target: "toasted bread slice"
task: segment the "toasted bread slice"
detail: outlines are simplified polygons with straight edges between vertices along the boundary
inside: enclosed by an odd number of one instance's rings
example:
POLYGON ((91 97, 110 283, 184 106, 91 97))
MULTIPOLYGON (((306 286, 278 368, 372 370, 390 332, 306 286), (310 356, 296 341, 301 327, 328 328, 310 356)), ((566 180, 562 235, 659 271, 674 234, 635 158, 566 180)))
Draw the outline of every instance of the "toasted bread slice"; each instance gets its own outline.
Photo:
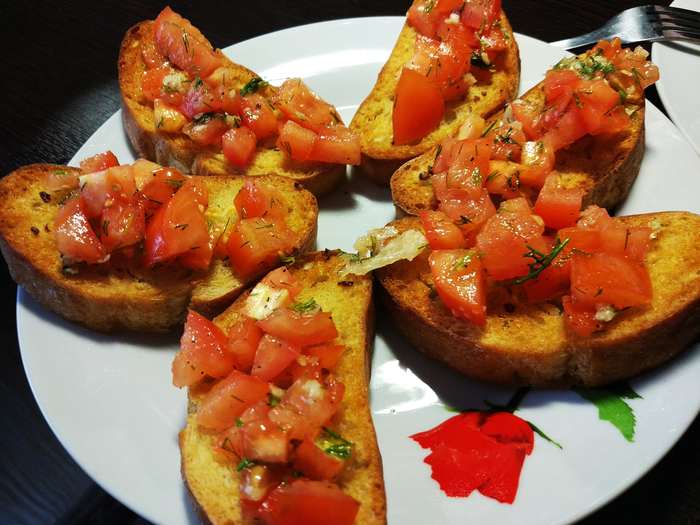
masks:
MULTIPOLYGON (((565 327, 561 307, 553 302, 530 304, 521 301, 505 287, 494 287, 489 292, 486 324, 484 328, 456 319, 431 292, 432 277, 428 265, 428 250, 411 262, 399 262, 376 272, 383 291, 383 298, 398 328, 414 346, 428 355, 471 377, 487 381, 544 386, 580 385, 598 386, 633 376, 664 362, 685 348, 700 335, 700 246, 697 241, 697 233, 700 229, 700 216, 685 212, 661 212, 619 218, 627 225, 659 228, 646 259, 654 293, 651 305, 621 311, 603 331, 586 338, 573 335, 565 327)), ((419 220, 413 216, 393 222, 399 230, 421 227, 419 220)))
POLYGON ((416 31, 405 23, 388 60, 383 67, 372 90, 359 107, 350 125, 351 129, 359 134, 361 139, 362 161, 359 172, 379 184, 387 185, 393 172, 406 161, 426 152, 448 137, 454 135, 469 115, 476 114, 483 118, 487 118, 516 96, 519 88, 520 72, 519 50, 508 20, 503 13, 500 20, 502 30, 508 37, 508 47, 493 64, 494 71, 471 71, 479 75, 476 84, 472 85, 464 97, 446 105, 444 118, 439 126, 417 143, 399 146, 393 145, 393 127, 392 120, 394 95, 402 68, 412 59, 415 51, 416 31))
MULTIPOLYGON (((188 307, 210 315, 222 311, 256 276, 246 279, 239 278, 227 263, 217 258, 207 272, 194 272, 175 265, 144 269, 136 261, 98 265, 81 265, 77 276, 64 273, 52 230, 61 199, 44 191, 46 176, 53 170, 59 169, 79 173, 78 169, 46 164, 36 164, 21 168, 0 180, 0 198, 3 203, 0 213, 0 248, 13 279, 42 305, 64 317, 99 331, 133 330, 138 331, 163 331, 183 321, 188 307)), ((293 181, 279 177, 265 176, 256 179, 256 183, 271 186, 278 190, 289 209, 288 225, 300 237, 296 250, 300 253, 313 247, 316 236, 318 208, 315 197, 307 191, 297 187, 293 181)), ((237 218, 233 200, 247 178, 205 177, 204 181, 209 192, 209 206, 205 215, 212 226, 223 229, 228 221, 233 224, 237 218)), ((261 268, 261 274, 271 269, 261 268)))
MULTIPOLYGON (((274 142, 260 143, 252 163, 247 168, 237 168, 226 161, 219 146, 200 146, 182 133, 167 133, 157 130, 152 105, 142 95, 141 80, 146 67, 142 57, 142 47, 148 42, 153 40, 153 21, 144 21, 130 28, 123 39, 120 50, 118 66, 120 91, 122 99, 122 115, 126 133, 138 156, 166 165, 174 166, 186 173, 198 175, 218 175, 251 176, 274 174, 289 178, 299 183, 316 195, 322 195, 334 189, 342 180, 345 174, 345 165, 321 163, 306 163, 294 162, 275 147, 274 142)), ((227 79, 232 88, 240 89, 258 75, 245 67, 229 60, 219 50, 215 51, 232 71, 227 79)), ((276 91, 275 87, 268 86, 258 91, 269 99, 276 91)))
MULTIPOLYGON (((645 148, 644 129, 645 106, 643 98, 638 105, 628 104, 632 111, 630 128, 625 132, 614 134, 587 135, 568 147, 556 152, 555 170, 562 176, 562 184, 569 188, 580 188, 584 191, 583 206, 594 204, 611 210, 624 200, 639 172, 645 148)), ((399 167, 390 180, 393 202, 404 213, 415 215, 424 210, 435 209, 438 205, 430 179, 431 169, 438 153, 437 147, 399 167)), ((541 109, 545 106, 544 84, 540 82, 521 97, 541 109)), ((519 170, 519 164, 502 161, 492 161, 492 170, 507 176, 519 170)), ((503 118, 503 110, 489 119, 487 125, 503 118)))
MULTIPOLYGON (((372 279, 366 276, 352 276, 338 277, 338 273, 345 263, 344 257, 338 252, 325 251, 306 254, 288 268, 303 288, 299 300, 314 299, 323 310, 331 313, 341 340, 346 349, 334 373, 345 385, 345 392, 340 411, 334 418, 333 428, 354 444, 350 465, 346 466, 338 482, 342 490, 361 503, 356 523, 365 525, 386 523, 386 504, 381 460, 369 408, 368 390, 370 365, 370 351, 374 328, 374 315, 372 299, 372 279)), ((183 477, 201 515, 214 524, 243 524, 238 496, 238 475, 231 465, 217 461, 212 445, 213 438, 197 426, 196 419, 198 400, 204 392, 190 389, 187 423, 179 438, 181 452, 183 477)), ((226 331, 241 318, 246 293, 223 313, 214 319, 215 323, 226 331)))

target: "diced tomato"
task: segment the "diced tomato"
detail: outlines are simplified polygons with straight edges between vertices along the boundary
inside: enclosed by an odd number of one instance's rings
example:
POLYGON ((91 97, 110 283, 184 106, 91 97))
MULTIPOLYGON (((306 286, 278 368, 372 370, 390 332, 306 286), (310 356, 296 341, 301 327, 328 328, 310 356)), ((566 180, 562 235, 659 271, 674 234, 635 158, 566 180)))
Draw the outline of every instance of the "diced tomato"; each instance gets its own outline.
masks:
POLYGON ((517 99, 510 104, 510 106, 514 119, 522 124, 523 130, 529 140, 535 140, 541 137, 543 131, 542 126, 542 122, 540 118, 540 111, 539 107, 531 102, 524 99, 517 99))
POLYGON ((601 247, 600 231, 596 230, 588 230, 577 227, 570 227, 559 230, 558 235, 561 240, 570 239, 565 248, 562 255, 567 256, 571 255, 572 251, 575 250, 586 253, 591 253, 600 251, 601 247))
MULTIPOLYGON (((524 255, 529 252, 531 247, 541 251, 545 249, 546 244, 542 236, 544 229, 544 225, 539 217, 526 213, 515 213, 507 211, 503 204, 501 210, 486 222, 483 228, 478 234, 476 240, 476 245, 482 256, 481 260, 484 268, 490 277, 497 280, 509 279, 526 275, 533 260, 524 255)), ((510 203, 520 199, 505 202, 510 203)))
POLYGON ((204 78, 213 72, 221 63, 221 59, 213 50, 211 45, 201 33, 192 26, 190 22, 173 12, 170 8, 166 7, 156 19, 154 26, 154 32, 156 47, 160 53, 167 57, 177 67, 193 75, 197 75, 204 78))
POLYGON ((192 178, 187 180, 167 204, 162 221, 162 234, 165 245, 163 256, 165 261, 184 254, 192 250, 204 249, 210 241, 207 222, 202 208, 206 208, 208 197, 206 186, 200 179, 192 178))
POLYGON ((257 503, 263 501, 271 491, 279 485, 281 481, 281 477, 275 469, 262 465, 252 465, 241 472, 239 478, 240 494, 242 501, 243 511, 247 510, 244 505, 248 502, 252 502, 255 506, 253 510, 257 511, 257 503))
POLYGON ((253 421, 245 424, 243 428, 243 451, 244 455, 247 459, 269 463, 287 463, 289 454, 289 440, 285 433, 268 420, 253 421))
POLYGON ((162 205, 168 202, 175 193, 185 182, 186 178, 177 168, 163 167, 152 171, 150 175, 141 188, 141 193, 145 199, 145 206, 148 211, 153 211, 162 205))
POLYGON ((579 117, 588 133, 595 133, 600 126, 604 114, 611 110, 620 103, 620 97, 618 93, 610 87, 606 81, 601 79, 595 79, 590 81, 580 80, 580 86, 576 91, 574 95, 576 98, 576 108, 579 114, 579 117))
POLYGON ((318 363, 321 368, 328 370, 332 370, 339 361, 345 349, 344 345, 334 344, 321 344, 319 345, 308 346, 303 349, 304 354, 318 359, 318 363))
POLYGON ((598 127, 592 134, 597 135, 605 133, 618 133, 627 129, 629 129, 631 123, 630 118, 626 113, 624 106, 617 106, 601 116, 598 127))
POLYGON ((287 79, 278 89, 275 101, 276 105, 287 118, 296 122, 303 127, 319 132, 324 128, 338 124, 340 120, 334 108, 314 94, 302 80, 298 79, 287 79))
POLYGON ((233 369, 235 362, 234 358, 227 350, 227 337, 215 324, 196 312, 189 310, 183 333, 180 342, 180 350, 173 364, 173 384, 178 387, 188 386, 192 384, 193 373, 197 381, 205 375, 216 378, 226 377, 233 369))
POLYGON ((420 220, 431 248, 435 250, 440 249, 445 249, 466 248, 466 242, 459 227, 453 223, 447 215, 440 211, 423 211, 419 213, 420 220))
POLYGON ((407 15, 407 22, 412 27, 420 34, 432 38, 436 36, 438 28, 444 20, 454 11, 458 11, 463 4, 463 1, 457 0, 415 0, 409 9, 407 15))
POLYGON ((443 303, 457 317, 470 321, 479 326, 484 326, 486 319, 486 286, 480 260, 474 253, 466 250, 436 250, 429 255, 429 263, 436 290, 443 303))
POLYGON ((396 90, 392 119, 393 125, 393 144, 398 145, 409 144, 420 140, 438 126, 444 114, 444 100, 440 89, 435 83, 419 73, 408 68, 404 68, 399 79, 396 90))
POLYGON ((461 13, 461 20, 467 26, 477 29, 490 25, 497 20, 500 15, 501 7, 501 0, 466 0, 461 13))
POLYGON ((320 481, 297 479, 286 485, 281 485, 270 493, 266 500, 262 504, 260 513, 264 522, 270 525, 350 525, 354 523, 360 504, 354 499, 346 494, 334 484, 320 481))
POLYGON ((201 117, 190 122, 182 128, 182 132, 195 142, 201 145, 208 145, 221 144, 223 135, 230 129, 223 115, 212 115, 206 114, 201 117))
POLYGON ((544 140, 524 142, 522 150, 521 159, 523 166, 520 173, 520 181, 524 184, 533 188, 541 188, 544 183, 546 178, 555 166, 555 150, 548 140, 544 140))
POLYGON ((221 110, 221 99, 216 95, 219 94, 200 79, 196 79, 195 81, 191 82, 189 88, 185 94, 181 104, 180 109, 187 118, 191 119, 199 115, 206 114, 215 113, 221 110))
POLYGON ((507 169, 502 170, 497 168, 493 169, 486 179, 486 188, 488 193, 498 195, 505 199, 513 199, 521 196, 520 172, 517 165, 512 166, 508 165, 507 169))
POLYGON ((534 280, 527 281, 522 285, 529 303, 538 303, 557 298, 568 292, 570 285, 570 265, 563 261, 560 256, 534 280))
POLYGON ((83 174, 88 174, 106 170, 112 167, 118 166, 119 162, 114 154, 109 150, 80 161, 80 169, 83 174))
POLYGON ((295 456, 292 464, 293 468, 303 473, 306 477, 316 480, 330 480, 337 476, 343 469, 345 462, 341 459, 327 453, 310 439, 305 439, 297 448, 295 452, 295 456))
POLYGON ((116 249, 134 245, 143 239, 145 231, 145 210, 142 201, 135 196, 125 197, 120 195, 111 199, 110 205, 103 208, 100 223, 100 240, 107 251, 111 252, 116 249))
POLYGON ((244 167, 250 164, 256 152, 257 141, 255 133, 249 128, 243 126, 241 127, 228 129, 222 136, 222 145, 223 153, 227 161, 237 167, 244 167))
POLYGON ((145 39, 140 42, 141 46, 141 56, 145 64, 147 69, 151 69, 156 68, 164 64, 168 60, 156 49, 155 42, 151 39, 145 39))
POLYGON ((519 126, 511 124, 507 124, 499 127, 493 127, 485 137, 492 139, 490 154, 490 158, 496 160, 504 160, 516 162, 520 162, 522 146, 527 140, 526 135, 519 126))
POLYGON ((309 346, 328 342, 336 338, 338 333, 330 313, 320 311, 309 314, 298 313, 288 308, 280 308, 263 320, 258 321, 258 325, 264 332, 299 346, 309 346))
POLYGON ((78 198, 72 198, 59 209, 53 224, 58 251, 65 257, 77 262, 98 263, 104 261, 107 253, 104 247, 93 230, 83 209, 82 200, 78 198))
POLYGON ((595 320, 595 310, 590 307, 580 305, 572 301, 571 296, 563 296, 562 303, 565 315, 566 322, 566 326, 576 334, 580 336, 586 337, 590 335, 595 331, 600 329, 603 324, 595 320))
MULTIPOLYGON (((464 236, 468 245, 473 245, 474 238, 473 235, 480 230, 489 218, 496 214, 496 209, 486 189, 482 188, 477 198, 472 200, 464 190, 458 189, 451 189, 440 199, 439 206, 439 210, 443 212, 454 222, 458 225, 464 236)), ((434 180, 438 176, 433 176, 434 180)))
POLYGON ((239 216, 244 219, 260 217, 265 217, 269 219, 282 219, 286 214, 283 208, 282 198, 278 191, 248 178, 234 199, 234 204, 239 216))
POLYGON ((142 93, 145 99, 152 102, 161 97, 163 90, 162 91, 164 78, 176 70, 167 65, 160 65, 162 66, 144 71, 141 81, 141 87, 142 93))
POLYGON ((207 242, 193 246, 190 250, 177 257, 178 263, 183 266, 194 270, 203 271, 208 269, 214 254, 214 245, 216 240, 213 237, 209 236, 207 242))
POLYGON ((291 273, 288 268, 283 266, 272 271, 263 278, 261 282, 273 288, 282 289, 286 289, 289 294, 289 301, 294 300, 302 290, 302 286, 291 273))
POLYGON ((163 223, 167 206, 160 206, 147 223, 144 238, 144 258, 143 263, 146 268, 150 268, 159 263, 166 262, 166 244, 163 233, 163 223))
POLYGON ((179 111, 175 108, 169 105, 162 99, 155 99, 153 106, 153 115, 156 128, 159 132, 171 133, 175 133, 181 130, 187 123, 186 117, 179 111))
POLYGON ((251 374, 266 381, 270 381, 283 372, 300 354, 300 348, 295 344, 269 334, 265 334, 260 341, 256 351, 252 368, 251 374))
POLYGON ((359 165, 361 161, 361 152, 359 136, 344 126, 335 126, 324 128, 319 130, 311 152, 309 156, 309 160, 320 162, 342 164, 359 165))
POLYGON ((409 67, 435 83, 441 90, 444 100, 452 100, 464 94, 469 86, 464 77, 471 67, 471 49, 468 44, 466 36, 462 34, 465 30, 462 25, 457 25, 450 31, 445 32, 445 38, 442 42, 419 35, 416 40, 415 52, 409 67))
POLYGON ((562 185, 560 175, 554 172, 548 175, 535 203, 534 212, 542 218, 548 228, 559 229, 575 225, 579 216, 584 190, 580 188, 566 188, 562 185))
POLYGON ((276 115, 266 99, 261 94, 253 93, 242 98, 241 103, 241 117, 244 124, 253 131, 258 140, 263 140, 276 134, 278 126, 276 115))
POLYGON ((255 218, 253 219, 243 219, 237 222, 229 237, 227 248, 231 264, 238 274, 244 277, 249 277, 267 270, 279 261, 280 256, 287 254, 293 248, 296 241, 296 235, 282 223, 269 221, 264 218, 255 218))
POLYGON ((571 107, 563 114, 555 126, 546 132, 541 141, 547 144, 555 151, 566 147, 575 142, 586 134, 586 128, 576 107, 571 107))
POLYGON ((45 182, 45 186, 46 190, 51 192, 68 189, 75 189, 79 187, 79 177, 76 172, 64 169, 57 168, 52 170, 46 175, 45 182))
POLYGON ((314 131, 304 128, 292 120, 287 120, 280 130, 277 145, 280 150, 284 151, 294 160, 302 162, 310 159, 318 135, 314 131))
POLYGON ((220 110, 232 116, 241 114, 241 108, 242 98, 239 93, 239 90, 235 88, 237 82, 239 73, 236 69, 229 66, 223 66, 218 68, 206 79, 206 83, 211 90, 220 110))
POLYGON ((233 370, 228 376, 218 382, 207 394, 199 406, 197 416, 197 422, 202 426, 214 430, 223 430, 234 425, 237 417, 241 415, 246 408, 266 398, 269 391, 269 385, 261 379, 233 370))
MULTIPOLYGON (((492 152, 492 141, 488 139, 458 141, 453 144, 450 152, 451 158, 445 181, 446 189, 459 188, 468 191, 470 197, 476 199, 481 193, 485 179, 489 172, 489 162, 492 152)), ((436 184, 441 179, 436 179, 434 186, 436 190, 436 197, 440 199, 441 190, 436 184)))
POLYGON ((234 356, 235 366, 239 371, 249 373, 252 367, 257 349, 263 334, 261 330, 253 319, 246 317, 239 322, 231 326, 228 335, 228 341, 227 348, 228 352, 234 356))
POLYGON ((571 273, 571 280, 572 298, 575 303, 588 307, 594 307, 599 304, 607 304, 619 309, 634 306, 648 304, 652 297, 651 283, 647 269, 641 264, 621 256, 604 253, 596 253, 589 256, 575 256, 572 262, 571 273))
POLYGON ((546 73, 543 85, 546 101, 550 102, 557 99, 563 95, 571 95, 574 89, 578 87, 580 80, 579 75, 574 71, 570 69, 551 69, 546 73))

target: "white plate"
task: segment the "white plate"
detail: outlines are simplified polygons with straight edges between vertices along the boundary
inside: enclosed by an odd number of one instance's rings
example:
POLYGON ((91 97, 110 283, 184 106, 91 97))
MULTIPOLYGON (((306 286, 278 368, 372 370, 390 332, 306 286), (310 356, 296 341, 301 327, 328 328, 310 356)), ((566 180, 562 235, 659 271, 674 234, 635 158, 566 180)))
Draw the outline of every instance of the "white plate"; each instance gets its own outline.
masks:
MULTIPOLYGON (((482 385, 467 380, 420 356, 403 342, 381 318, 372 367, 372 405, 385 473, 390 524, 461 523, 537 524, 570 522, 601 506, 644 474, 677 440, 696 415, 700 402, 697 378, 700 374, 700 353, 692 350, 661 370, 633 382, 634 388, 645 398, 630 401, 638 418, 636 442, 628 444, 610 424, 598 422, 596 408, 568 391, 534 392, 526 398, 521 415, 542 427, 565 446, 563 452, 538 438, 532 455, 526 459, 515 504, 503 505, 477 494, 457 500, 444 496, 430 477, 429 467, 422 461, 427 453, 407 436, 429 428, 449 417, 440 399, 454 406, 481 406, 483 398, 503 403, 513 391, 482 385)), ((170 365, 178 338, 104 337, 79 328, 41 309, 24 293, 20 293, 17 308, 18 329, 24 365, 36 398, 51 428, 78 463, 107 491, 144 517, 159 523, 182 524, 195 519, 189 513, 179 469, 177 435, 185 419, 185 393, 170 386, 170 365)), ((267 78, 278 80, 290 75, 302 75, 319 94, 338 105, 346 121, 369 90, 401 27, 402 19, 393 17, 333 21, 290 29, 246 41, 224 50, 235 60, 250 66, 267 78)), ((671 209, 700 210, 698 202, 700 161, 675 128, 655 107, 649 107, 647 125, 648 149, 638 181, 622 210, 627 213, 671 209)), ((394 214, 388 191, 356 180, 321 203, 318 246, 350 249, 353 239, 368 228, 385 224, 394 214)), ((539 81, 546 69, 563 57, 563 51, 531 38, 518 36, 524 68, 522 86, 527 87, 539 81)), ((76 154, 75 160, 109 148, 124 162, 132 160, 118 114, 113 115, 76 154)))
MULTIPOLYGON (((652 47, 652 60, 658 65, 660 72, 660 80, 656 85, 661 99, 670 117, 690 141, 696 151, 700 156, 700 98, 698 94, 698 87, 700 83, 700 44, 696 43, 676 41, 672 42, 654 43, 652 47)), ((676 0, 670 6, 697 11, 700 11, 700 2, 696 0, 676 0)))

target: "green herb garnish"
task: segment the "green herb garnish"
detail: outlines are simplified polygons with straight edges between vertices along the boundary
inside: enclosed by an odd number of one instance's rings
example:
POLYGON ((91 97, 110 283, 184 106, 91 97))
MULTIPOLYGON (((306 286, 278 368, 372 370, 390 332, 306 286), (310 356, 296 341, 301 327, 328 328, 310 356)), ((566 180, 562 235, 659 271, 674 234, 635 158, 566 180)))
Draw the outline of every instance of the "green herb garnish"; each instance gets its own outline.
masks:
POLYGON ((243 86, 240 91, 240 96, 245 96, 249 94, 254 93, 260 89, 268 85, 268 82, 259 77, 254 77, 243 86))
POLYGON ((323 426, 323 433, 318 443, 321 449, 328 454, 340 458, 338 459, 346 460, 351 456, 353 444, 335 432, 323 426))
POLYGON ((239 472, 243 470, 251 467, 255 465, 255 462, 246 458, 243 458, 239 463, 236 468, 236 471, 239 472))
POLYGON ((519 285, 529 280, 536 279, 542 271, 551 265, 554 260, 561 252, 571 239, 567 238, 562 241, 557 238, 553 247, 550 253, 546 255, 532 247, 528 245, 529 251, 523 255, 526 257, 531 258, 535 261, 529 264, 530 272, 525 276, 518 278, 513 281, 513 284, 519 285))
POLYGON ((305 301, 297 302, 292 305, 291 309, 299 313, 308 313, 313 311, 319 308, 319 306, 313 298, 312 298, 305 301))

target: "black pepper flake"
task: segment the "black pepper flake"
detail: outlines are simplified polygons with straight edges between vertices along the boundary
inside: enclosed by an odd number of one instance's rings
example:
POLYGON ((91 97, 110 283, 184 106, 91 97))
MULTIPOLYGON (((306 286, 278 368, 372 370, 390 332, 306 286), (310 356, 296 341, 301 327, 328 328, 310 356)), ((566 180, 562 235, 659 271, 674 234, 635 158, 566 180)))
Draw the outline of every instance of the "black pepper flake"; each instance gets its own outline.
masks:
POLYGON ((430 174, 429 172, 421 172, 419 175, 419 180, 424 181, 429 179, 431 175, 430 174))
POLYGON ((346 287, 350 287, 354 285, 354 283, 353 281, 345 280, 344 281, 340 281, 337 283, 339 286, 346 287))
POLYGON ((40 191, 39 195, 41 199, 44 203, 49 203, 51 200, 51 195, 48 193, 44 191, 40 191))
POLYGON ((45 232, 50 233, 51 231, 47 223, 46 225, 45 223, 44 228, 45 232))
POLYGON ((39 235, 40 230, 37 227, 33 226, 29 229, 31 229, 32 234, 36 236, 39 235))
POLYGON ((514 305, 510 303, 505 303, 504 306, 504 310, 508 313, 514 313, 516 309, 515 305, 514 305))
POLYGON ((303 185, 301 183, 297 182, 294 183, 294 188, 298 190, 299 190, 303 189, 303 185))

